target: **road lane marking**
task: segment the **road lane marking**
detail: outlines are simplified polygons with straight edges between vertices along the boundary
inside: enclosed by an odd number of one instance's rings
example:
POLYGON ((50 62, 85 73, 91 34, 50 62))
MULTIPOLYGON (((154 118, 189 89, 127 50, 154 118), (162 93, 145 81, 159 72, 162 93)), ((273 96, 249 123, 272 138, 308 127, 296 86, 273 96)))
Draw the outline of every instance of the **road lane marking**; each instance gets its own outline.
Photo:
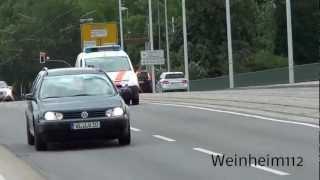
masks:
POLYGON ((289 173, 277 170, 263 166, 255 165, 256 164, 251 164, 251 167, 259 169, 265 171, 278 175, 282 176, 289 175, 290 175, 289 173))
POLYGON ((131 127, 130 128, 131 130, 136 132, 140 132, 141 130, 137 128, 131 127))
POLYGON ((230 111, 213 109, 209 108, 200 107, 189 105, 168 104, 166 103, 148 103, 150 104, 167 106, 180 107, 195 109, 203 110, 207 111, 223 113, 235 115, 247 117, 253 118, 260 119, 268 121, 278 122, 283 123, 289 124, 300 125, 319 129, 319 125, 311 124, 310 123, 296 122, 287 120, 283 120, 272 118, 266 117, 259 115, 255 115, 243 113, 230 111))
POLYGON ((0 180, 6 180, 2 174, 0 174, 0 180))
POLYGON ((208 155, 219 156, 223 156, 223 154, 214 152, 206 149, 200 148, 196 147, 198 148, 193 148, 193 150, 208 154, 208 155))
POLYGON ((153 135, 153 137, 163 140, 170 142, 175 142, 176 140, 166 137, 159 135, 153 135))

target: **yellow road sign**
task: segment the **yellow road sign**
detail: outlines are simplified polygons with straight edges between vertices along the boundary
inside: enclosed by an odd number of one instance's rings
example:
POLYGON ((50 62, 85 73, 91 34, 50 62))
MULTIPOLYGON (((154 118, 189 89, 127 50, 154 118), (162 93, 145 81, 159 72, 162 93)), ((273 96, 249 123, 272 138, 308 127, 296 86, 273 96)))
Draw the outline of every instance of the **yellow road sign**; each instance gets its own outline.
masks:
POLYGON ((118 44, 118 35, 117 24, 114 22, 110 22, 108 23, 89 23, 81 24, 81 42, 82 48, 88 47, 91 46, 100 46, 114 44, 118 44))

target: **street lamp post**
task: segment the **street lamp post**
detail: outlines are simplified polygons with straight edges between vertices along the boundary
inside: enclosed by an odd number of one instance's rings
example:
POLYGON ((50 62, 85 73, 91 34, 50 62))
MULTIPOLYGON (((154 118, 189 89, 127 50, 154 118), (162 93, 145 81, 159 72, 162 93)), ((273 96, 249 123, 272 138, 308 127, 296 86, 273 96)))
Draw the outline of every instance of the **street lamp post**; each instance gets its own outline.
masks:
POLYGON ((167 62, 167 71, 170 72, 170 49, 169 44, 168 29, 168 24, 167 9, 167 0, 164 0, 165 4, 165 23, 166 39, 166 46, 167 62))
POLYGON ((122 5, 121 0, 118 0, 119 8, 119 16, 120 30, 120 41, 121 45, 120 43, 122 49, 124 49, 124 45, 123 34, 123 27, 122 12, 122 5))
MULTIPOLYGON (((183 24, 183 34, 184 50, 184 57, 185 73, 185 77, 189 83, 189 71, 188 54, 187 33, 186 16, 185 0, 182 0, 182 8, 183 24)), ((188 85, 188 91, 190 91, 190 87, 188 85)))
MULTIPOLYGON (((154 50, 153 33, 153 28, 152 11, 152 5, 151 0, 148 0, 149 12, 149 35, 150 45, 150 49, 151 51, 154 50)), ((154 94, 155 92, 155 69, 154 65, 151 66, 152 76, 152 90, 154 94)))
POLYGON ((229 86, 230 88, 234 88, 234 77, 233 62, 233 58, 232 41, 231 26, 230 9, 230 0, 226 0, 226 14, 227 26, 227 30, 228 48, 228 55, 229 73, 229 86))
POLYGON ((292 32, 292 28, 291 11, 291 4, 290 0, 286 0, 286 4, 287 22, 287 30, 288 48, 288 59, 289 77, 289 83, 291 84, 295 82, 294 71, 293 51, 293 47, 292 32))

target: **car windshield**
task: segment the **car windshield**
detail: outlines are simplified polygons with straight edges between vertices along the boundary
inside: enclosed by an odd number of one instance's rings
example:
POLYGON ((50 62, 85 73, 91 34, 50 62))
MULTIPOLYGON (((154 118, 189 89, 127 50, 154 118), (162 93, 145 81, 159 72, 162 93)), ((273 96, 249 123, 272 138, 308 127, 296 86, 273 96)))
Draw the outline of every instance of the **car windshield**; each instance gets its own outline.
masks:
POLYGON ((6 82, 2 81, 0 81, 0 88, 6 88, 7 86, 6 82))
POLYGON ((85 60, 87 68, 88 67, 92 67, 99 68, 105 71, 106 72, 112 72, 123 71, 127 71, 131 70, 130 64, 129 63, 129 59, 126 57, 100 57, 98 58, 89 58, 85 60))
POLYGON ((175 74, 168 74, 164 77, 167 79, 175 79, 184 78, 184 74, 181 73, 177 74, 179 73, 175 74))
POLYGON ((53 98, 65 97, 82 96, 115 96, 115 90, 112 84, 108 78, 104 75, 100 74, 82 74, 80 75, 70 75, 46 77, 43 82, 40 92, 40 99, 53 98))

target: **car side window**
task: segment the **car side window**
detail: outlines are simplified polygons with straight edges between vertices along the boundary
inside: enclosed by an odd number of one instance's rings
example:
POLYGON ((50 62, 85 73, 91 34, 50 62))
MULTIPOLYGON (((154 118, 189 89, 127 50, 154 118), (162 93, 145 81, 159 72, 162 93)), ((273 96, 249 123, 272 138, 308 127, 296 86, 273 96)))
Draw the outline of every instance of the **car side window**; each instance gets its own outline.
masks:
POLYGON ((36 90, 36 88, 41 78, 41 75, 40 72, 33 83, 31 90, 32 91, 30 92, 34 94, 36 90))

